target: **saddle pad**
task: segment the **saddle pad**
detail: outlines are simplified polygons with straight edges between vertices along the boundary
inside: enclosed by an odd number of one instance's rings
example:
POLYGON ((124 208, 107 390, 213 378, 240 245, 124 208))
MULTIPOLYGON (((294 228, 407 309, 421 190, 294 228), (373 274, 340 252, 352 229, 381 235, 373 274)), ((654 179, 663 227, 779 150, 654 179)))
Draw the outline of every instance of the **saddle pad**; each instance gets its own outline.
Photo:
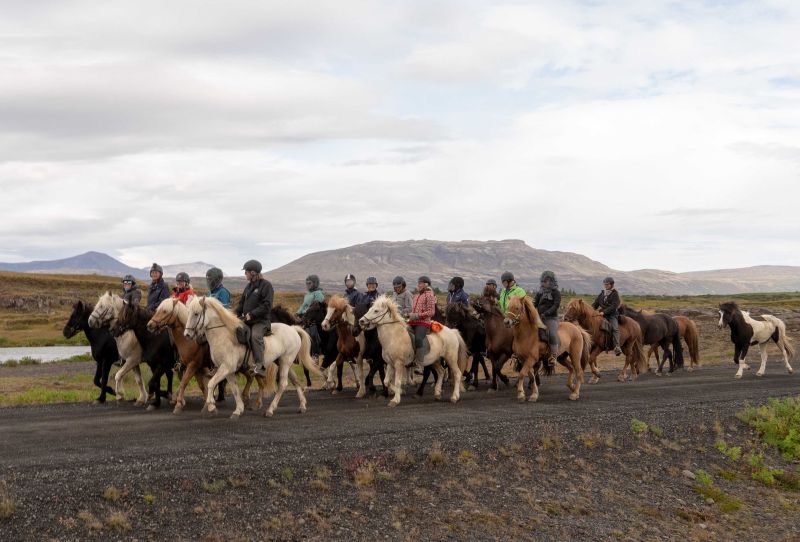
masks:
POLYGON ((250 341, 251 331, 250 327, 245 325, 241 325, 236 328, 236 338, 239 343, 244 345, 248 345, 250 341))
POLYGON ((440 323, 435 321, 433 321, 430 328, 433 333, 437 333, 441 332, 444 326, 440 323))

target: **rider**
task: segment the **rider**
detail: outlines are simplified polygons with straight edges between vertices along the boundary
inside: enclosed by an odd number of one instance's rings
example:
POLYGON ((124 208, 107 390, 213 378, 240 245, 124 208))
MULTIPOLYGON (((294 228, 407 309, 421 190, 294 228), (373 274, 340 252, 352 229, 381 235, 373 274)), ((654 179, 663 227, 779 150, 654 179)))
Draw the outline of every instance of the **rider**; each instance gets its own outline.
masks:
POLYGON ((514 276, 511 272, 507 271, 501 275, 501 282, 505 288, 501 292, 499 298, 499 305, 504 315, 507 310, 509 298, 512 297, 525 297, 526 293, 524 289, 517 285, 515 281, 514 276))
POLYGON ((302 317, 314 301, 324 302, 324 293, 320 286, 320 280, 318 276, 313 274, 306 277, 305 284, 308 290, 304 295, 303 303, 297 311, 296 315, 302 317))
POLYGON ((435 312, 436 299, 430 286, 431 282, 430 278, 426 276, 419 276, 417 287, 418 292, 414 297, 412 305, 412 311, 409 315, 409 324, 412 328, 414 332, 415 358, 415 362, 422 365, 424 357, 428 353, 430 346, 427 337, 429 333, 433 316, 435 312))
POLYGON ((464 289, 464 278, 455 275, 450 281, 448 285, 448 289, 447 304, 454 303, 459 303, 465 308, 469 308, 469 298, 464 289))
POLYGON ((378 287, 378 283, 377 279, 373 276, 369 276, 366 281, 367 291, 361 294, 359 301, 360 304, 371 304, 381 296, 377 289, 378 287))
POLYGON ((252 359, 249 363, 254 372, 259 375, 264 375, 266 371, 264 365, 264 336, 272 335, 270 317, 273 302, 274 292, 271 283, 262 277, 261 273, 262 267, 261 263, 256 260, 248 260, 243 267, 248 283, 245 288, 237 306, 236 313, 251 329, 250 344, 252 352, 252 359))
POLYGON ((195 295, 195 294, 190 284, 190 278, 187 272, 179 272, 176 276, 176 287, 173 288, 171 297, 174 299, 178 299, 181 303, 186 304, 189 297, 195 295))
POLYGON ((611 277, 606 277, 603 281, 604 290, 599 294, 591 306, 598 310, 602 316, 606 319, 611 327, 615 354, 619 356, 622 352, 620 347, 619 326, 618 317, 619 315, 618 310, 621 302, 618 292, 614 286, 614 279, 611 277))
POLYGON ((485 286, 483 292, 483 296, 492 298, 498 301, 499 297, 499 294, 497 290, 497 283, 495 279, 491 278, 486 281, 485 286))
POLYGON ((209 291, 208 296, 216 299, 226 308, 230 309, 230 304, 231 296, 230 292, 222 283, 223 277, 223 273, 221 269, 213 267, 206 272, 206 280, 209 291))
POLYGON ((142 296, 141 291, 138 287, 135 278, 129 274, 122 279, 123 291, 123 300, 128 303, 137 306, 139 305, 142 296))
POLYGON ((408 291, 405 279, 401 276, 396 276, 393 280, 393 287, 394 293, 392 294, 392 298, 401 314, 404 318, 408 318, 412 308, 413 297, 411 293, 408 291))
POLYGON ((345 297, 350 305, 354 307, 360 302, 361 294, 355 287, 356 277, 352 274, 347 274, 344 280, 345 286, 345 297))
POLYGON ((147 310, 151 311, 155 311, 163 300, 170 297, 168 286, 163 279, 163 270, 161 266, 156 263, 153 263, 149 273, 151 279, 151 283, 148 290, 147 310))
POLYGON ((561 296, 556 278, 554 272, 550 271, 544 271, 541 276, 540 281, 540 290, 535 294, 534 305, 548 330, 550 354, 547 361, 547 365, 551 368, 555 367, 556 357, 560 343, 558 333, 558 311, 561 301, 561 296))

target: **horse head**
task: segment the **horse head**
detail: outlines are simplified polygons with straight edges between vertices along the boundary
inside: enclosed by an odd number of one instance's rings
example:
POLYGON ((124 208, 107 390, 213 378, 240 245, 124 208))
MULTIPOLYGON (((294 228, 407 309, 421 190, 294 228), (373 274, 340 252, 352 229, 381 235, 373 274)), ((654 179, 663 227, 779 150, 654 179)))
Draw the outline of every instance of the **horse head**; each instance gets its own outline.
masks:
POLYGON ((89 326, 95 328, 100 328, 107 325, 110 329, 116 328, 117 314, 118 308, 116 303, 122 299, 108 291, 100 296, 97 303, 91 313, 88 319, 89 326))
POLYGON ((327 313, 327 305, 324 301, 320 302, 315 300, 309 306, 302 318, 304 327, 307 327, 311 325, 320 325, 324 320, 327 313))
POLYGON ((563 319, 568 322, 579 322, 588 314, 587 305, 582 299, 576 298, 569 302, 566 308, 563 319))
POLYGON ((527 315, 525 313, 526 308, 521 297, 511 297, 509 300, 504 321, 506 327, 510 328, 518 326, 527 315))
POLYGON ((375 328, 381 325, 399 321, 403 321, 399 314, 395 303, 389 297, 382 297, 375 301, 366 314, 357 321, 362 328, 367 330, 375 328))
POLYGON ((80 300, 73 304, 73 309, 68 321, 63 328, 62 333, 65 338, 70 338, 76 335, 86 324, 86 307, 82 301, 80 300))
POLYGON ((445 320, 447 327, 456 328, 463 325, 469 316, 467 312, 461 303, 450 303, 446 306, 445 313, 445 320))
POLYGON ((186 325, 184 331, 184 336, 189 339, 193 340, 202 335, 205 329, 206 321, 206 297, 194 297, 187 306, 188 312, 188 316, 186 325))
POLYGON ((723 328, 728 325, 733 321, 735 315, 740 312, 738 305, 734 302, 725 302, 719 304, 720 319, 718 323, 718 328, 723 328))
MULTIPOLYGON (((176 299, 172 298, 167 298, 160 303, 155 312, 148 322, 147 327, 148 331, 154 333, 169 326, 170 327, 175 325, 177 321, 176 311, 180 302, 176 299)), ((191 297, 188 301, 191 302, 191 297)))

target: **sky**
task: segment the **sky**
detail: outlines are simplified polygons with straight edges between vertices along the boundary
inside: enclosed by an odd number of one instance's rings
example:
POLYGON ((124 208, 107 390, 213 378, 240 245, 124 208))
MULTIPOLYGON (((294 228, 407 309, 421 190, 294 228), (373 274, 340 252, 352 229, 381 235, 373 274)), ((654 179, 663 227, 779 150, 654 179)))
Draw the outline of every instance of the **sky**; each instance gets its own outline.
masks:
POLYGON ((371 241, 524 239, 531 247, 580 253, 620 270, 651 268, 683 271, 769 264, 800 265, 800 3, 794 0, 677 2, 573 1, 510 2, 452 1, 326 1, 0 2, 0 262, 55 259, 97 249, 136 267, 203 260, 237 273, 245 259, 258 258, 268 270, 308 253, 371 241))

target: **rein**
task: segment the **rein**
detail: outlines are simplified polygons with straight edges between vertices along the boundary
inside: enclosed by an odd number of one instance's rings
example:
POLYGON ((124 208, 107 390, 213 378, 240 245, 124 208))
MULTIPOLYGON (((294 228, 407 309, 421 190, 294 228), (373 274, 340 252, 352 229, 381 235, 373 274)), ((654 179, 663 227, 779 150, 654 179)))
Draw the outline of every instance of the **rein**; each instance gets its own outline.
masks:
POLYGON ((506 314, 507 316, 511 316, 510 322, 512 326, 517 326, 520 324, 521 320, 521 316, 511 312, 512 311, 507 311, 506 314))
POLYGON ((169 326, 174 325, 177 318, 175 314, 177 310, 177 304, 179 301, 175 300, 173 304, 173 308, 169 315, 165 319, 161 320, 156 320, 154 316, 151 320, 155 323, 155 327, 156 331, 160 331, 169 326))
MULTIPOLYGON (((366 318, 366 315, 361 318, 365 319, 368 324, 371 324, 375 326, 381 325, 381 321, 384 317, 390 313, 390 311, 389 307, 387 307, 386 311, 377 318, 372 320, 366 318)), ((383 322, 386 323, 392 323, 390 322, 383 322)))

